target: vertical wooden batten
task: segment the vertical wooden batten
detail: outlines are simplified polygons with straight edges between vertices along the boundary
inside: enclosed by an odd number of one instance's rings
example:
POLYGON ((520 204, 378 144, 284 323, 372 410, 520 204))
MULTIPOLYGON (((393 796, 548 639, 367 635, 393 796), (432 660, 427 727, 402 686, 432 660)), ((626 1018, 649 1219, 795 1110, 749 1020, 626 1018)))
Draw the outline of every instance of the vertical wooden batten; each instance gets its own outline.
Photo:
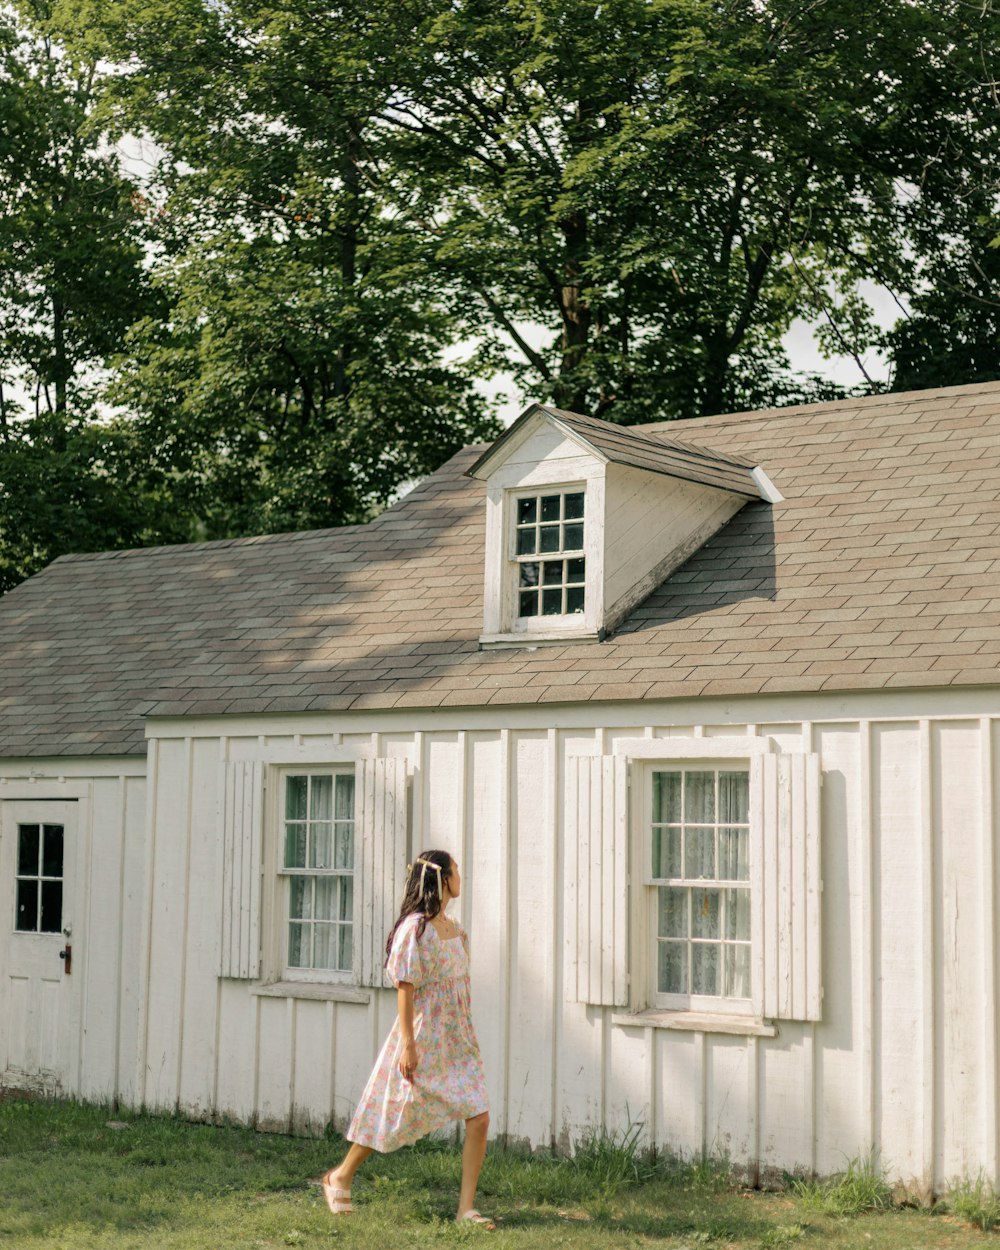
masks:
POLYGON ((997 862, 996 847, 997 825, 995 810, 994 775, 995 761, 991 719, 986 716, 978 721, 981 749, 981 816, 983 955, 983 1061, 982 1092, 984 1156, 982 1166, 991 1185, 997 1186, 1000 1149, 998 1138, 997 1079, 998 1046, 997 983, 997 862))

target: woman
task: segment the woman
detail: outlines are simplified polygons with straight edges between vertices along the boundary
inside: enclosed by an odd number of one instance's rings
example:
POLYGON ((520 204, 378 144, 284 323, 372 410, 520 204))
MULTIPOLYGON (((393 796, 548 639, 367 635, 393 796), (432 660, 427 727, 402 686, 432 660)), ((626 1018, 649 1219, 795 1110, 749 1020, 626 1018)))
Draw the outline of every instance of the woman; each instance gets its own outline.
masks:
POLYGON ((459 924, 444 914, 449 903, 460 896, 461 881, 458 866, 446 851, 433 850, 422 853, 408 869, 402 909, 386 943, 386 973, 397 986, 398 1017, 378 1057, 347 1134, 351 1147, 341 1164, 323 1176, 323 1193, 330 1211, 336 1215, 351 1213, 350 1188, 356 1169, 374 1150, 386 1154, 460 1118, 466 1122, 461 1187, 456 1219, 494 1228, 494 1224, 474 1208, 475 1193, 486 1149, 489 1114, 482 1060, 471 1019, 468 964, 468 936, 459 924))

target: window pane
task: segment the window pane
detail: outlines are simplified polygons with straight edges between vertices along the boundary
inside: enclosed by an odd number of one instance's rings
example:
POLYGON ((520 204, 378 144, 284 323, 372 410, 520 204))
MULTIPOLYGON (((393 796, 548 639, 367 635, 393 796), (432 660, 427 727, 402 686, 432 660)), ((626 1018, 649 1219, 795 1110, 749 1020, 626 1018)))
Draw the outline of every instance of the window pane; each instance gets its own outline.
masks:
POLYGON ((658 960, 657 987, 658 993, 687 993, 687 943, 658 942, 658 960))
POLYGON ((353 775, 338 775, 336 779, 335 819, 353 821, 354 815, 355 793, 355 779, 353 775))
POLYGON ((718 995, 720 991, 720 946, 713 943, 705 944, 694 943, 692 947, 692 994, 718 995))
POLYGON ((534 527, 521 529, 517 530, 516 548, 517 555, 534 554, 537 549, 536 544, 536 531, 534 527))
POLYGON ((325 822, 321 823, 317 822, 310 826, 310 840, 309 867, 324 869, 333 868, 333 824, 325 822))
POLYGON ((573 524, 564 526, 564 532, 563 549, 569 551, 583 549, 583 526, 578 524, 573 524))
POLYGON ((567 583, 574 584, 583 583, 585 580, 585 571, 586 559, 581 557, 572 559, 567 561, 567 574, 566 579, 567 583))
POLYGON ((353 928, 351 924, 338 925, 338 951, 337 966, 339 970, 349 971, 352 966, 352 938, 353 928))
POLYGON ((551 560, 543 562, 543 585, 562 585, 564 580, 563 574, 564 568, 564 562, 560 560, 551 560))
POLYGON ((308 967, 310 963, 310 936, 311 926, 292 923, 289 927, 289 948, 288 961, 290 967, 308 967))
POLYGON ((349 877, 340 877, 339 882, 339 893, 337 909, 337 918, 342 921, 351 921, 353 914, 353 880, 349 877))
POLYGON ((521 592, 519 599, 519 615, 523 617, 532 617, 538 615, 538 599, 537 592, 533 591, 521 592))
POLYGON ((284 866, 289 868, 306 867, 306 825, 302 823, 290 823, 286 825, 285 838, 285 857, 284 866))
POLYGON ((527 524, 535 522, 537 513, 537 501, 534 497, 518 499, 517 512, 517 520, 518 524, 527 524))
POLYGON ((747 829, 728 829, 724 828, 719 830, 719 878, 726 880, 749 880, 748 852, 749 848, 749 833, 747 829))
POLYGON ((337 965, 337 925, 323 923, 315 925, 313 936, 313 954, 312 967, 320 969, 335 969, 337 965))
POLYGON ((562 590, 558 588, 556 589, 547 589, 543 591, 543 615, 555 615, 562 614, 562 590))
POLYGON ((724 823, 748 823, 749 795, 749 775, 745 772, 719 772, 719 822, 724 823))
POLYGON ((715 868, 715 829, 685 827, 684 835, 685 841, 685 866, 684 875, 691 879, 714 879, 716 875, 715 868))
POLYGON ((681 818, 681 774, 677 772, 655 772, 653 776, 653 823, 679 823, 681 818))
POLYGON ((653 853, 652 876, 656 878, 678 878, 683 876, 681 854, 681 832, 679 828, 653 828, 653 853))
POLYGON ((706 939, 717 939, 721 937, 720 924, 720 894, 719 890, 693 889, 691 893, 692 925, 692 937, 706 939))
POLYGON ((286 794, 285 819, 305 819, 307 814, 307 790, 308 778, 304 776, 289 776, 286 780, 286 794))
POLYGON ((36 876, 39 868, 40 826, 36 825, 19 825, 18 856, 18 874, 36 876))
POLYGON ((63 886, 62 881, 53 881, 41 882, 41 918, 39 928, 41 932, 52 933, 60 933, 62 926, 62 898, 63 886))
POLYGON ((715 776, 714 772, 687 772, 685 778, 684 817, 686 822, 699 823, 712 823, 715 819, 714 784, 715 776))
POLYGON ((523 588, 530 587, 536 587, 539 582, 539 564, 536 562, 525 562, 519 565, 519 586, 523 588))
POLYGON ((732 889, 725 891, 725 909, 726 913, 725 928, 725 938, 732 940, 750 941, 750 892, 746 889, 732 889))
POLYGON ((42 876, 62 878, 63 862, 63 842, 64 830, 62 825, 45 825, 42 864, 42 876))
POLYGON ((564 517, 567 519, 575 519, 584 517, 584 492, 568 494, 564 496, 564 517))
POLYGON ((685 939, 689 936, 688 923, 688 903, 689 891, 685 889, 675 889, 661 887, 658 891, 658 936, 662 938, 676 938, 685 939))
POLYGON ((16 927, 17 931, 36 932, 38 924, 38 885, 37 880, 17 881, 17 894, 16 927))
POLYGON ((334 920, 337 914, 336 901, 338 879, 334 877, 316 877, 315 882, 315 906, 314 915, 317 920, 334 920))
POLYGON ((541 496, 541 517, 542 521, 558 521, 560 518, 560 507, 562 496, 558 495, 541 496))
POLYGON ((292 877, 290 883, 290 892, 289 915, 291 919, 309 919, 311 915, 312 887, 312 878, 304 877, 292 877))
POLYGON ((329 776, 315 776, 311 778, 310 797, 310 818, 314 820, 327 820, 331 819, 332 809, 333 778, 329 776))
POLYGON ((724 979, 724 993, 728 996, 744 998, 750 998, 750 946, 738 946, 726 945, 724 949, 725 974, 724 979))
POLYGON ((567 590, 566 601, 566 609, 568 614, 576 614, 583 613, 585 609, 585 591, 583 587, 571 587, 567 590))
POLYGON ((542 526, 539 531, 540 547, 540 552, 554 552, 560 550, 560 529, 559 525, 553 525, 551 526, 542 526))
POLYGON ((353 824, 345 823, 338 823, 335 827, 335 852, 334 867, 340 869, 353 869, 353 824))

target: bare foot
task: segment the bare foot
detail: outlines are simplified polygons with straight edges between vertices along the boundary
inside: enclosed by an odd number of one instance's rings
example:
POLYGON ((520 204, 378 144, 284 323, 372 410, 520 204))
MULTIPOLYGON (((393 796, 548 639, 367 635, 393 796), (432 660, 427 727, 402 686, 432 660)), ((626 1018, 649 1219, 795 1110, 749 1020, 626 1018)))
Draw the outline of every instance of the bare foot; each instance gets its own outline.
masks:
POLYGON ((469 1222, 482 1226, 489 1231, 493 1231, 497 1228, 495 1222, 474 1209, 470 1209, 462 1213, 456 1214, 456 1222, 469 1222))

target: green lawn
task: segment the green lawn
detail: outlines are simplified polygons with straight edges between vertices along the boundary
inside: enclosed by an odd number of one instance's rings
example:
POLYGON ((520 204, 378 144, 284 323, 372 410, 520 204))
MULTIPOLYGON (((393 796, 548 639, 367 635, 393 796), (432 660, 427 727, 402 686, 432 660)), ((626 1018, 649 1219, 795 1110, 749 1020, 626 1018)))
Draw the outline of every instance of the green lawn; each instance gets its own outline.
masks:
POLYGON ((878 1201, 878 1186, 850 1185, 796 1194, 763 1194, 743 1190, 717 1170, 644 1165, 627 1151, 598 1142, 572 1162, 491 1150, 484 1171, 479 1206, 503 1221, 497 1233, 452 1223, 459 1173, 458 1151, 433 1143, 371 1160, 355 1184, 355 1215, 335 1220, 325 1210, 316 1179, 342 1152, 341 1142, 297 1139, 61 1103, 0 1100, 0 1245, 6 1250, 220 1250, 230 1247, 339 1247, 366 1250, 489 1242, 499 1250, 570 1247, 588 1250, 649 1246, 759 1250, 796 1245, 836 1250, 1000 1245, 1000 1235, 982 1232, 945 1210, 892 1209, 844 1216, 835 1210, 869 1194, 878 1201))

